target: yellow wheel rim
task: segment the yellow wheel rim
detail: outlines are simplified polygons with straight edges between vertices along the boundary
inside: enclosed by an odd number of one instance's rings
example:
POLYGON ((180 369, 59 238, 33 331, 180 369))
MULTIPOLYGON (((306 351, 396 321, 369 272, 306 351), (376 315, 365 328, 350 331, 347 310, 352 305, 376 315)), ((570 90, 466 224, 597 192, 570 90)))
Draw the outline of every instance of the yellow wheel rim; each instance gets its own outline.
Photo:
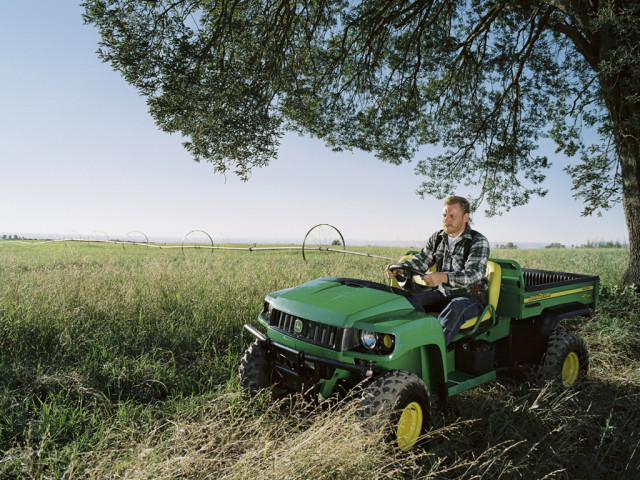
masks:
POLYGON ((410 450, 416 443, 421 433, 423 421, 423 413, 420 404, 416 402, 412 402, 405 407, 399 419, 397 431, 397 440, 399 448, 404 451, 410 450))
POLYGON ((576 352, 570 352, 567 356, 563 364, 562 371, 562 382, 565 387, 569 387, 573 385, 576 381, 578 377, 580 364, 579 358, 576 352))

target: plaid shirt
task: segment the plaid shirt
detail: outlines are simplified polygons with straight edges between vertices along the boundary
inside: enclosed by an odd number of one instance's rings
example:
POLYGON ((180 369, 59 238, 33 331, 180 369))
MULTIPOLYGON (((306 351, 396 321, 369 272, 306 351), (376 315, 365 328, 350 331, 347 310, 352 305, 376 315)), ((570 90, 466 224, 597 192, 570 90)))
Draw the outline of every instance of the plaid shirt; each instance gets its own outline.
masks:
POLYGON ((425 272, 435 264, 438 272, 446 272, 450 281, 446 284, 441 284, 438 288, 446 297, 468 296, 474 293, 478 293, 478 289, 484 294, 488 286, 488 279, 485 274, 490 251, 489 243, 486 237, 477 232, 472 237, 470 225, 468 225, 449 250, 448 236, 443 229, 433 234, 427 241, 422 250, 411 259, 404 261, 403 264, 425 272), (467 260, 463 262, 464 252, 464 245, 467 238, 472 239, 467 260), (434 250, 436 239, 440 234, 442 238, 437 249, 434 250))

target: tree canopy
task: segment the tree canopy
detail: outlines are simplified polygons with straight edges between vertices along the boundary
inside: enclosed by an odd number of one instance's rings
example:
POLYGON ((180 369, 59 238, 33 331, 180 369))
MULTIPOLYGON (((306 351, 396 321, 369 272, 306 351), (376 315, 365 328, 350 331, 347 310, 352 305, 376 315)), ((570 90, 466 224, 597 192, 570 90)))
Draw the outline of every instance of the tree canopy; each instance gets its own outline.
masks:
POLYGON ((549 160, 538 152, 539 139, 551 136, 560 151, 575 160, 567 169, 573 180, 574 194, 585 201, 585 214, 610 207, 623 199, 632 253, 626 280, 640 284, 640 232, 640 3, 635 0, 464 0, 361 0, 85 0, 85 21, 98 27, 102 38, 99 54, 147 98, 150 112, 161 129, 186 136, 185 146, 195 159, 211 162, 218 172, 232 171, 246 180, 253 168, 263 166, 277 155, 280 137, 289 130, 321 138, 333 149, 363 149, 392 164, 414 161, 416 173, 424 178, 417 193, 440 198, 465 186, 486 204, 489 214, 527 203, 533 195, 545 195, 544 182, 549 160))

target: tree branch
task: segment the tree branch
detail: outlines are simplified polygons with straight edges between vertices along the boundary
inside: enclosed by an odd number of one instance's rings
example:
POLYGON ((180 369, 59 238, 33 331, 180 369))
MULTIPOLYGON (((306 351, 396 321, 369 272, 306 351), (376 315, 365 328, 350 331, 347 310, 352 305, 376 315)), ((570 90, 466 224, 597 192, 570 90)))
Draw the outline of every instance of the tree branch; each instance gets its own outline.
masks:
POLYGON ((555 23, 550 27, 555 31, 562 34, 572 42, 580 54, 582 54, 594 71, 598 71, 598 59, 596 54, 592 51, 592 46, 576 27, 565 23, 555 23))

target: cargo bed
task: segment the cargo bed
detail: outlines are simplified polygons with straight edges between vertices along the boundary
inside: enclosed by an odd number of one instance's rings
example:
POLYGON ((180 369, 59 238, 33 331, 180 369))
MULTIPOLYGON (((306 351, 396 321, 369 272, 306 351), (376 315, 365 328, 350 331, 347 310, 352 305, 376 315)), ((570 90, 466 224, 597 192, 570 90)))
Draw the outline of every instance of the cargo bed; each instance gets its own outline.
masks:
POLYGON ((533 317, 541 314, 544 309, 563 304, 581 304, 592 309, 597 306, 599 289, 599 276, 531 269, 524 269, 516 262, 512 260, 491 259, 500 264, 502 271, 502 282, 497 314, 507 316, 515 319, 533 317))

